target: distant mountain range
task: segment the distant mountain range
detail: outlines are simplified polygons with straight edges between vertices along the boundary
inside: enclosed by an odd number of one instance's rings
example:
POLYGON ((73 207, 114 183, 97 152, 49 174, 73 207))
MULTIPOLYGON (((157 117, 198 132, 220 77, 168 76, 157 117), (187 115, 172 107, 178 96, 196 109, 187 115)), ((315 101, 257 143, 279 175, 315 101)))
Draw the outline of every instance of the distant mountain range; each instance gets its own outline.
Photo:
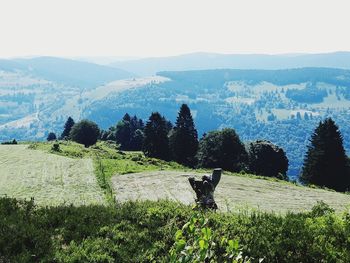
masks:
POLYGON ((149 58, 131 60, 117 61, 109 65, 111 66, 125 70, 141 76, 153 75, 160 71, 175 71, 192 70, 233 68, 234 69, 282 69, 308 67, 320 67, 339 68, 350 69, 350 52, 336 52, 332 53, 312 54, 297 54, 275 55, 253 54, 227 54, 205 53, 195 53, 169 57, 149 58))
POLYGON ((0 71, 15 72, 20 72, 34 77, 56 82, 62 84, 74 86, 82 88, 92 88, 115 80, 129 78, 135 76, 133 74, 121 69, 75 60, 52 57, 36 57, 38 58, 24 59, 0 60, 0 71))

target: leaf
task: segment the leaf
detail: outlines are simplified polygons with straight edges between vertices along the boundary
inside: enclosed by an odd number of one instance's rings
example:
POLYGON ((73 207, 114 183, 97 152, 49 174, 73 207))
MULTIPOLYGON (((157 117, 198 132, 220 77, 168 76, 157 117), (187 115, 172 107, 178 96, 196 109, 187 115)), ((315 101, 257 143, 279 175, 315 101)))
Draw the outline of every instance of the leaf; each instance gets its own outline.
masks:
POLYGON ((176 244, 176 250, 178 251, 183 250, 186 245, 186 241, 183 239, 181 239, 177 241, 176 244))
POLYGON ((183 234, 182 230, 177 230, 175 235, 175 239, 177 240, 181 238, 183 235, 183 234))
POLYGON ((229 250, 232 251, 237 251, 239 247, 239 245, 238 240, 228 240, 229 250))
POLYGON ((202 251, 205 247, 205 242, 202 238, 199 242, 199 246, 201 250, 202 248, 202 251))
POLYGON ((188 221, 182 228, 182 230, 186 229, 189 225, 191 225, 190 221, 189 223, 188 221))
POLYGON ((221 247, 222 246, 227 242, 227 238, 226 237, 222 237, 221 241, 220 242, 221 247))
POLYGON ((193 233, 195 229, 195 226, 194 225, 190 225, 189 228, 188 232, 191 233, 193 233))
POLYGON ((202 232, 204 236, 208 241, 211 237, 211 229, 207 227, 203 228, 202 228, 201 232, 202 232))

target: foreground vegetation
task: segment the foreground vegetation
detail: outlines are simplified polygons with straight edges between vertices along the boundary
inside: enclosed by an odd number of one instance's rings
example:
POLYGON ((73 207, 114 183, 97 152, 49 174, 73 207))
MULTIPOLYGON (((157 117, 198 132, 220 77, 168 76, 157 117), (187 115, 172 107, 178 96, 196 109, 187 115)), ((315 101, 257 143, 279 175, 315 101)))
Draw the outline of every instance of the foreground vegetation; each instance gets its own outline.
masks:
MULTIPOLYGON (((350 262, 350 212, 337 213, 322 202, 307 213, 294 213, 288 212, 284 214, 270 213, 254 210, 244 210, 226 213, 202 213, 178 202, 166 201, 129 201, 122 203, 115 203, 112 193, 111 176, 121 177, 125 174, 161 170, 192 171, 176 163, 146 157, 140 152, 120 152, 114 143, 100 142, 88 149, 82 145, 68 141, 35 143, 28 146, 18 145, 9 145, 0 147, 20 147, 23 152, 22 157, 26 160, 40 154, 43 166, 35 169, 40 172, 48 163, 44 157, 68 159, 74 161, 89 161, 94 167, 96 187, 104 189, 108 202, 102 204, 74 206, 65 204, 45 207, 45 201, 36 206, 35 200, 25 201, 0 196, 0 262, 188 262, 210 260, 214 262, 232 262, 232 258, 242 263, 246 257, 252 262, 257 262, 263 258, 265 262, 350 262)), ((283 190, 290 183, 270 178, 263 181, 255 176, 241 175, 240 179, 249 179, 252 183, 272 181, 283 190)), ((77 192, 88 191, 78 187, 74 189, 65 188, 65 197, 74 197, 77 192)), ((64 162, 56 171, 61 170, 67 172, 71 168, 69 164, 64 162)), ((46 186, 47 180, 39 180, 42 184, 40 189, 50 191, 46 186)), ((8 167, 14 167, 15 160, 11 160, 8 167)), ((233 191, 236 195, 244 198, 241 192, 233 191)), ((82 173, 79 179, 84 181, 86 174, 82 173)), ((35 161, 28 161, 27 165, 32 165, 35 161)), ((13 178, 6 176, 9 180, 14 182, 13 178)), ((243 186, 237 183, 237 187, 243 186)))
POLYGON ((128 202, 111 206, 100 206, 96 205, 76 207, 72 206, 44 207, 36 207, 33 201, 23 201, 7 198, 0 198, 0 261, 9 262, 150 262, 167 262, 171 259, 175 262, 184 262, 188 253, 188 258, 199 257, 204 250, 205 257, 216 261, 225 260, 227 253, 237 256, 241 252, 241 256, 252 258, 251 262, 257 262, 262 258, 267 262, 350 262, 350 212, 335 214, 332 209, 321 203, 314 207, 310 212, 297 214, 289 213, 284 216, 268 213, 257 212, 251 213, 206 213, 194 212, 190 207, 169 201, 149 202, 128 202))

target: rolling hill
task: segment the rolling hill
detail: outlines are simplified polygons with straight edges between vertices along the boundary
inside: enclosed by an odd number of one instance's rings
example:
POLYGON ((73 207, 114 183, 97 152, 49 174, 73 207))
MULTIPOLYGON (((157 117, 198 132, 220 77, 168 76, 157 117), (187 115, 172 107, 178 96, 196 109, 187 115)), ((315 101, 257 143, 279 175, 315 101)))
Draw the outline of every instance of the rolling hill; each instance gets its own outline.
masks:
POLYGON ((53 57, 34 57, 36 58, 22 59, 0 60, 0 70, 14 72, 19 71, 23 74, 32 76, 36 78, 43 79, 61 84, 83 88, 92 88, 115 80, 133 77, 135 75, 120 69, 95 64, 91 63, 68 59, 53 57))
MULTIPOLYGON (((122 74, 116 69, 84 62, 44 57, 25 60, 21 59, 0 61, 0 140, 9 140, 15 138, 19 140, 44 140, 49 132, 61 133, 66 119, 70 115, 76 120, 88 118, 98 123, 103 130, 115 124, 127 112, 146 120, 152 111, 158 111, 174 122, 181 103, 186 103, 190 106, 200 135, 211 130, 229 127, 235 128, 244 142, 260 139, 269 140, 285 149, 290 163, 288 175, 294 177, 299 174, 308 141, 313 130, 321 119, 331 116, 341 128, 346 150, 350 151, 350 130, 348 126, 350 101, 350 70, 333 68, 302 68, 273 70, 223 69, 176 71, 160 71, 156 76, 137 78, 122 74)), ((342 61, 346 61, 347 54, 337 54, 343 57, 342 61)), ((325 54, 320 57, 332 56, 325 54)))
POLYGON ((307 67, 318 67, 339 68, 350 69, 350 52, 336 52, 332 53, 312 54, 294 54, 276 55, 254 54, 227 54, 205 53, 194 53, 176 56, 167 57, 136 59, 132 59, 124 61, 117 61, 110 64, 112 66, 132 72, 141 76, 146 76, 155 74, 160 71, 178 71, 231 68, 236 69, 285 69, 307 67))
POLYGON ((285 70, 234 70, 230 69, 171 72, 159 72, 159 76, 164 77, 171 80, 155 84, 150 84, 143 87, 107 97, 91 104, 85 115, 94 120, 105 128, 115 124, 115 119, 120 119, 124 113, 135 114, 144 119, 148 117, 151 111, 159 111, 172 121, 176 119, 177 112, 181 103, 186 103, 190 106, 200 135, 208 131, 225 127, 234 127, 243 141, 266 139, 284 148, 289 159, 289 176, 295 176, 299 174, 307 144, 313 130, 321 119, 328 117, 334 118, 342 132, 346 149, 350 151, 350 130, 348 125, 350 101, 350 71, 342 69, 314 68, 302 68, 285 70))

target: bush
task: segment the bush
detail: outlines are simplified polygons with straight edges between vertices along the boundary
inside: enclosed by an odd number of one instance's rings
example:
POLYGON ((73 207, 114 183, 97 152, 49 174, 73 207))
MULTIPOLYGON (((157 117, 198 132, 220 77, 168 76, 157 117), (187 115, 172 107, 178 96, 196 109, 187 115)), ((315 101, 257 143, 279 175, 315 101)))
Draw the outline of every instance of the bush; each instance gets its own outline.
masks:
POLYGON ((247 158, 247 154, 244 147, 243 143, 240 141, 239 137, 233 129, 226 128, 220 131, 214 131, 210 132, 200 140, 198 154, 197 153, 198 163, 199 167, 210 168, 215 168, 220 167, 225 170, 232 171, 236 172, 241 170, 245 167, 245 163, 247 158))
POLYGON ((50 132, 47 137, 47 141, 53 141, 57 139, 56 134, 52 132, 50 132))
POLYGON ((282 148, 275 145, 268 141, 258 140, 259 141, 249 143, 248 147, 249 165, 249 170, 253 173, 259 175, 272 177, 276 177, 280 179, 288 179, 286 175, 288 168, 288 160, 285 153, 282 148))
POLYGON ((54 143, 51 148, 52 151, 56 152, 60 152, 61 150, 60 151, 60 147, 59 143, 54 143))
POLYGON ((191 257, 200 257, 204 254, 216 262, 224 262, 229 257, 234 258, 238 256, 253 258, 252 262, 257 262, 260 257, 266 262, 350 262, 350 214, 337 215, 324 204, 319 204, 309 213, 289 213, 283 216, 270 213, 255 212, 251 213, 218 213, 208 212, 201 214, 184 205, 168 201, 127 202, 113 206, 81 206, 35 207, 33 200, 24 201, 4 197, 0 199, 0 256, 11 262, 170 262, 172 258, 180 259, 184 253, 191 257))
POLYGON ((100 133, 100 131, 96 123, 93 122, 88 120, 83 120, 73 125, 75 126, 72 127, 72 128, 70 132, 70 136, 73 141, 83 144, 86 147, 88 147, 95 144, 96 143, 100 133))
POLYGON ((16 140, 14 139, 11 141, 7 141, 0 143, 3 145, 14 145, 18 144, 16 140))

